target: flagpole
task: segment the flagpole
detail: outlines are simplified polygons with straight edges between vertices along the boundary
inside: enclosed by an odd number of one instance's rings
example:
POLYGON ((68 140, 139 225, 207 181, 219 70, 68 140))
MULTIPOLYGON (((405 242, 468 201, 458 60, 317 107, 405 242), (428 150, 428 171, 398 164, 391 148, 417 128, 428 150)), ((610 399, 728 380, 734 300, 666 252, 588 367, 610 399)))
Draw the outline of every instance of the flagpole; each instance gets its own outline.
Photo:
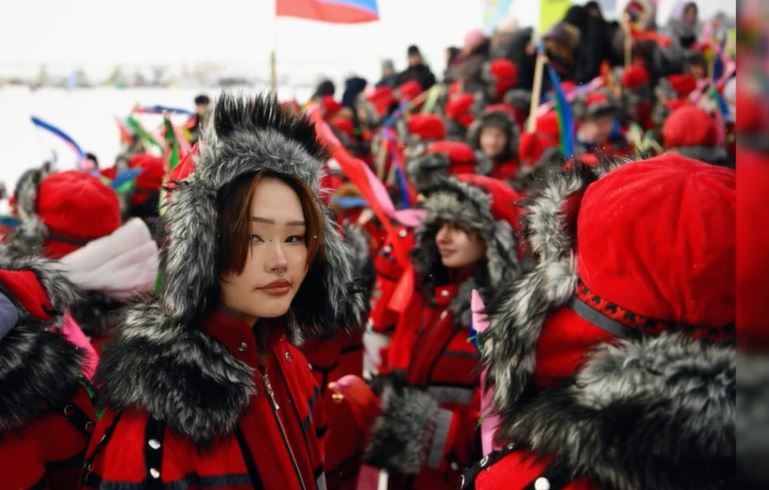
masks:
POLYGON ((536 113, 540 102, 544 68, 546 57, 542 49, 537 49, 537 54, 532 92, 532 96, 530 104, 529 118, 527 124, 527 131, 533 134, 536 130, 536 113))
POLYGON ((274 96, 277 98, 278 94, 277 64, 278 28, 277 1, 273 10, 274 14, 273 33, 273 38, 272 49, 270 55, 270 88, 274 96))

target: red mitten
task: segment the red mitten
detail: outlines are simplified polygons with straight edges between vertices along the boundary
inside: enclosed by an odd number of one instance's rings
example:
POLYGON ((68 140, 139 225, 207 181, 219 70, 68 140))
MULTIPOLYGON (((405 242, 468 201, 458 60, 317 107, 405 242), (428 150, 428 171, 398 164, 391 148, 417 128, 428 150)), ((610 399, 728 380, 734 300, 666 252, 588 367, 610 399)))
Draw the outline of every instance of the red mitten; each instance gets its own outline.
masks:
POLYGON ((333 382, 329 383, 329 388, 334 392, 334 400, 340 403, 345 402, 349 404, 358 425, 367 433, 368 433, 375 420, 381 415, 381 402, 368 385, 362 378, 356 375, 346 375, 333 382))
POLYGON ((37 319, 43 321, 50 321, 55 311, 48 295, 34 272, 30 270, 0 270, 0 283, 9 296, 24 308, 28 314, 37 319))

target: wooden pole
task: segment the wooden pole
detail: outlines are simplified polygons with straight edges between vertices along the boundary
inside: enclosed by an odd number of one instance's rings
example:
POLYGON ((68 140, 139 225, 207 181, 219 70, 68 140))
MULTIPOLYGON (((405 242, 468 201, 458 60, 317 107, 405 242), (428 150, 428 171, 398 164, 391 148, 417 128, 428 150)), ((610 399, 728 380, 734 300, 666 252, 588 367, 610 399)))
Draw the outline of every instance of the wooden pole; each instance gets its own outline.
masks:
POLYGON ((546 60, 546 56, 538 49, 537 54, 531 100, 530 107, 529 116, 527 124, 527 131, 533 134, 536 130, 536 122, 537 118, 536 114, 538 109, 541 96, 544 67, 546 60))
POLYGON ((276 51, 277 50, 273 49, 270 56, 270 87, 273 95, 277 97, 278 88, 277 71, 277 60, 276 51))

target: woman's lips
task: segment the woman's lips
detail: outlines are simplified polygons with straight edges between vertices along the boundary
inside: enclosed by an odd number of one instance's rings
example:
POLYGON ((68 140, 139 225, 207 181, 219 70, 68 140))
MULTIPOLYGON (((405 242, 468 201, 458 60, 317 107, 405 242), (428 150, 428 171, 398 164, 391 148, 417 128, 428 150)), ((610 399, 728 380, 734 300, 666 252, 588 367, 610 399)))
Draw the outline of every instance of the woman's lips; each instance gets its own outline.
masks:
POLYGON ((273 296, 281 296, 286 294, 291 291, 291 284, 287 281, 282 280, 278 281, 275 281, 257 289, 267 294, 273 296))
POLYGON ((454 254, 455 252, 454 250, 450 249, 439 248, 439 254, 443 257, 445 257, 454 254))

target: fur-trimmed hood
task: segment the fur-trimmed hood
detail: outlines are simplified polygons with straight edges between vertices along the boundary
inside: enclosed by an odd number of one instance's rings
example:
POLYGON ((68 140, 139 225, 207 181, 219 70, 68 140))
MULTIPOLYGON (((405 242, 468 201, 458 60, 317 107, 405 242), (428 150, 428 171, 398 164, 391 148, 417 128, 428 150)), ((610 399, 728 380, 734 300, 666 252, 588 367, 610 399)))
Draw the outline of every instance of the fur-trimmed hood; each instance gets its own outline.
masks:
POLYGON ((508 144, 504 152, 495 159, 501 163, 518 155, 518 147, 520 136, 517 124, 513 116, 501 110, 495 110, 483 114, 471 124, 467 132, 467 142, 476 152, 480 152, 480 135, 483 128, 493 126, 501 129, 508 135, 508 144))
POLYGON ((562 379, 560 385, 536 392, 532 385, 537 358, 537 343, 549 315, 574 300, 577 287, 576 223, 581 201, 587 187, 626 162, 602 160, 596 167, 576 162, 570 169, 550 168, 526 203, 524 217, 527 241, 536 262, 533 269, 504 287, 494 302, 487 309, 491 326, 479 336, 483 362, 487 369, 487 381, 493 388, 493 405, 501 420, 497 435, 503 443, 514 442, 518 448, 531 450, 539 457, 555 456, 549 472, 568 479, 587 474, 600 487, 630 489, 727 488, 734 463, 735 362, 733 346, 727 342, 709 343, 668 331, 651 339, 639 330, 624 339, 597 345, 584 353, 584 361, 571 378, 562 379))
MULTIPOLYGON (((168 243, 162 252, 163 287, 160 294, 163 311, 172 323, 190 324, 208 308, 212 288, 216 288, 217 197, 227 184, 242 175, 262 170, 298 176, 318 194, 322 163, 327 157, 327 152, 317 138, 314 127, 308 120, 284 111, 275 99, 268 96, 240 97, 225 94, 217 100, 201 143, 200 152, 195 158, 195 172, 185 180, 177 183, 163 219, 168 243)), ((325 257, 317 260, 310 269, 289 311, 289 328, 294 339, 301 334, 312 336, 332 334, 339 327, 356 327, 365 302, 355 287, 348 249, 344 243, 333 220, 325 214, 325 257)))
POLYGON ((0 342, 0 431, 17 428, 34 419, 41 414, 57 407, 71 397, 77 389, 83 367, 84 353, 62 335, 57 329, 61 324, 64 313, 77 297, 74 288, 55 267, 55 263, 36 257, 23 257, 9 258, 7 247, 0 247, 0 270, 32 270, 48 296, 53 309, 50 321, 42 321, 31 316, 16 298, 12 298, 20 313, 18 323, 0 342))
MULTIPOLYGON (((486 298, 498 287, 518 276, 521 270, 516 251, 517 250, 515 232, 510 222, 496 217, 492 214, 492 198, 481 187, 453 178, 447 178, 430 188, 423 205, 427 213, 425 219, 415 233, 415 246, 411 254, 415 268, 420 276, 424 293, 431 297, 433 290, 446 275, 446 270, 442 265, 435 238, 443 221, 452 222, 467 230, 477 231, 486 245, 485 263, 478 269, 476 275, 459 286, 458 294, 452 305, 455 321, 459 325, 468 325, 470 321, 470 294, 473 289, 478 289, 486 298)), ((516 204, 510 196, 511 202, 505 204, 512 208, 516 204)))
MULTIPOLYGON (((282 110, 275 99, 263 95, 252 98, 223 95, 216 102, 195 161, 195 173, 175 185, 170 202, 163 217, 167 244, 162 253, 163 287, 158 298, 148 298, 125 310, 117 338, 105 351, 96 376, 102 403, 117 409, 134 405, 165 421, 198 444, 210 443, 216 436, 231 433, 248 404, 254 389, 254 375, 247 365, 239 361, 201 328, 206 312, 218 305, 211 304, 211 288, 217 285, 216 259, 217 195, 234 178, 263 169, 298 176, 318 193, 321 164, 326 155, 310 122, 282 110)), ((330 216, 325 215, 325 258, 316 260, 310 269, 284 321, 288 338, 297 344, 303 336, 329 336, 342 327, 355 328, 365 307, 363 293, 354 282, 353 266, 349 251, 330 216)))
POLYGON ((508 413, 498 435, 522 448, 530 449, 539 457, 555 455, 547 473, 559 475, 567 481, 585 475, 602 488, 675 490, 716 489, 732 488, 735 465, 736 366, 734 349, 730 346, 709 344, 687 338, 680 334, 665 334, 653 339, 622 341, 615 345, 603 344, 590 354, 585 364, 573 379, 562 387, 543 391, 519 404, 514 412, 508 413))

